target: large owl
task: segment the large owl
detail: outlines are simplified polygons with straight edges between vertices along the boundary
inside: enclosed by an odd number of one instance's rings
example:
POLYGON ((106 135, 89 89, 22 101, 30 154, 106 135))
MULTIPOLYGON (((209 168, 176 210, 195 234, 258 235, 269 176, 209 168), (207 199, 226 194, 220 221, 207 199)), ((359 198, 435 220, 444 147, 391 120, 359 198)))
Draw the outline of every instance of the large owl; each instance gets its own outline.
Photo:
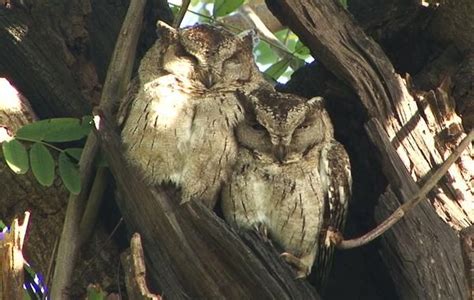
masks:
POLYGON ((158 22, 158 32, 159 38, 142 59, 138 70, 138 74, 120 110, 125 117, 119 117, 119 123, 124 123, 122 131, 122 139, 129 162, 139 168, 148 184, 155 185, 170 183, 180 188, 183 202, 197 198, 210 207, 214 206, 223 181, 227 179, 237 154, 237 145, 234 135, 234 127, 243 117, 243 112, 235 94, 236 89, 244 87, 249 91, 265 84, 253 60, 253 51, 254 34, 250 32, 237 36, 221 28, 202 24, 178 30, 173 29, 164 23, 158 22))
POLYGON ((331 122, 320 97, 308 100, 289 94, 280 93, 270 89, 260 89, 250 93, 241 93, 239 97, 246 112, 246 119, 236 127, 236 134, 240 147, 236 165, 229 183, 224 187, 222 193, 224 218, 234 227, 240 230, 256 229, 276 243, 283 252, 282 257, 297 269, 297 277, 306 277, 311 271, 314 261, 318 257, 317 271, 321 281, 325 276, 330 265, 333 248, 326 239, 326 233, 341 230, 344 225, 348 202, 351 192, 351 179, 349 159, 342 145, 335 141, 331 122))

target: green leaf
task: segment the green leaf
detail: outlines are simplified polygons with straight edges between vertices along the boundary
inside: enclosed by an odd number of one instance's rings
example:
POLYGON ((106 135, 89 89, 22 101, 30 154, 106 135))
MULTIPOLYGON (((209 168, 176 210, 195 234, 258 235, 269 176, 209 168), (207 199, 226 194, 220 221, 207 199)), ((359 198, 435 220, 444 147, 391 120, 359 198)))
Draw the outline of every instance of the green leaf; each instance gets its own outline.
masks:
POLYGON ((175 17, 178 13, 180 9, 180 6, 176 5, 177 6, 173 5, 170 5, 170 8, 173 15, 175 17))
POLYGON ((33 140, 52 142, 67 142, 81 139, 89 133, 90 129, 86 129, 89 125, 82 124, 79 119, 73 118, 57 118, 53 119, 49 119, 34 122, 21 127, 17 132, 15 137, 33 140))
POLYGON ((297 57, 293 57, 290 62, 290 67, 296 70, 305 65, 305 61, 297 57))
POLYGON ((290 60, 287 58, 285 58, 277 62, 271 66, 267 69, 265 71, 266 74, 276 80, 285 72, 288 67, 290 63, 290 60))
POLYGON ((81 127, 83 132, 84 136, 86 136, 91 132, 92 128, 94 125, 94 121, 93 116, 89 115, 82 117, 81 127))
POLYGON ((299 40, 298 40, 295 46, 295 53, 300 55, 309 56, 310 54, 310 50, 299 40))
POLYGON ((78 162, 80 161, 81 153, 82 155, 83 148, 68 148, 64 150, 64 151, 78 162))
POLYGON ((22 290, 24 291, 23 294, 23 300, 32 300, 32 297, 31 297, 26 289, 22 290))
POLYGON ((65 152, 61 152, 59 156, 58 165, 59 163, 59 174, 64 184, 69 191, 73 194, 78 194, 81 188, 80 175, 77 165, 67 156, 65 152))
POLYGON ((87 289, 87 300, 105 300, 107 295, 99 286, 95 285, 89 285, 87 289))
POLYGON ((348 7, 348 0, 340 0, 340 2, 345 9, 349 8, 348 7))
POLYGON ((238 8, 243 4, 244 0, 216 0, 214 4, 213 11, 213 16, 216 17, 224 16, 232 12, 238 8))
POLYGON ((26 150, 22 143, 15 139, 10 140, 10 141, 2 143, 2 147, 5 160, 10 169, 17 174, 25 174, 29 168, 29 164, 28 155, 26 150))
POLYGON ((49 151, 44 145, 39 143, 34 143, 30 150, 30 159, 32 171, 34 175, 40 184, 47 187, 51 186, 54 180, 55 172, 55 165, 53 157, 49 151))
POLYGON ((259 64, 264 65, 270 64, 274 62, 279 58, 266 42, 262 41, 257 45, 257 46, 255 50, 256 55, 256 59, 259 64))

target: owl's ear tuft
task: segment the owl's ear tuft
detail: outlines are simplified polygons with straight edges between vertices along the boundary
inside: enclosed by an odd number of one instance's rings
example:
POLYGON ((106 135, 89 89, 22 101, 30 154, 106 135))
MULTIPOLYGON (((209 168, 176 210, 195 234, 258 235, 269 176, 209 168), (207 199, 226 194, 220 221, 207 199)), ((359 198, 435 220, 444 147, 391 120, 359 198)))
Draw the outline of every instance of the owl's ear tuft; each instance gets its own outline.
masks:
POLYGON ((255 30, 251 29, 252 30, 247 30, 242 32, 238 35, 239 39, 243 42, 244 45, 249 45, 252 51, 257 44, 258 44, 259 40, 257 33, 255 30))
POLYGON ((240 90, 237 90, 236 93, 237 98, 239 102, 243 108, 246 112, 251 114, 255 114, 255 97, 247 94, 244 92, 240 90))
POLYGON ((316 110, 322 110, 324 106, 324 98, 322 97, 317 96, 310 99, 306 102, 306 104, 309 110, 309 112, 313 112, 316 110))
POLYGON ((178 34, 177 30, 166 23, 162 21, 158 21, 156 25, 156 31, 158 38, 170 41, 177 39, 178 34))

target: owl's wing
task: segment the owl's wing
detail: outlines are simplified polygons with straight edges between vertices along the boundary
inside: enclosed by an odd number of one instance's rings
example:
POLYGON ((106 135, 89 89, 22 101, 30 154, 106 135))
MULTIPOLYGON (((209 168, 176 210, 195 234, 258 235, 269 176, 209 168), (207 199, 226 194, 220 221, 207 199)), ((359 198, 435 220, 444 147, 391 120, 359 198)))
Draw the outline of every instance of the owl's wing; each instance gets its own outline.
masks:
POLYGON ((334 140, 324 147, 321 152, 320 169, 320 174, 324 192, 325 206, 323 229, 318 245, 319 247, 316 262, 316 272, 317 276, 318 288, 324 288, 328 276, 332 266, 332 258, 334 251, 334 246, 328 244, 326 236, 327 230, 342 232, 346 220, 348 205, 352 190, 352 181, 349 158, 343 146, 334 140))

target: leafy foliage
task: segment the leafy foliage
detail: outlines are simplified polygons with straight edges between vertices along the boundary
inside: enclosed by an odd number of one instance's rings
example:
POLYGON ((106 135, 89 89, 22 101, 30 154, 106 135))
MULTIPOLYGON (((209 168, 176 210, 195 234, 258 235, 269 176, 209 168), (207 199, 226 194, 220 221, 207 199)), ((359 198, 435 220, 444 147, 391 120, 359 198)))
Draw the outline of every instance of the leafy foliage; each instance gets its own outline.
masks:
POLYGON ((87 300, 105 300, 107 295, 99 286, 95 285, 89 285, 87 289, 87 300))
POLYGON ((26 140, 30 139, 39 140, 47 142, 68 142, 78 140, 86 136, 89 132, 90 128, 88 125, 88 120, 85 119, 86 124, 81 123, 80 119, 70 118, 57 118, 44 120, 31 123, 24 126, 17 131, 16 137, 26 140))
POLYGON ((51 154, 47 148, 42 144, 38 143, 34 143, 30 149, 30 159, 32 171, 34 175, 40 184, 47 187, 51 186, 54 180, 55 171, 55 167, 54 160, 51 154))
POLYGON ((310 52, 308 48, 303 44, 295 34, 288 29, 284 29, 274 34, 284 47, 284 51, 273 45, 263 42, 258 45, 256 49, 256 59, 258 64, 270 66, 266 68, 264 72, 266 75, 274 80, 285 80, 289 78, 294 71, 304 65, 306 60, 311 59, 310 52))
POLYGON ((61 152, 58 160, 59 174, 62 179, 64 184, 69 191, 73 194, 77 194, 80 192, 81 186, 79 171, 76 164, 67 156, 65 152, 61 152))
POLYGON ((224 16, 232 12, 238 8, 243 4, 244 0, 216 0, 214 4, 213 11, 213 16, 216 17, 224 16))
POLYGON ((79 193, 81 186, 78 167, 78 162, 82 152, 82 148, 72 148, 62 149, 50 143, 74 142, 82 139, 88 135, 91 129, 92 117, 86 115, 82 120, 74 118, 59 118, 42 120, 28 124, 18 129, 15 135, 7 141, 3 142, 2 147, 5 160, 8 166, 17 174, 25 174, 31 166, 32 172, 35 177, 41 185, 48 187, 53 184, 55 176, 55 161, 50 151, 51 149, 59 152, 58 165, 59 172, 58 173, 65 186, 71 193, 75 194, 79 193))
POLYGON ((16 139, 11 139, 11 140, 3 143, 2 148, 6 162, 10 169, 17 174, 24 174, 28 171, 29 167, 29 162, 27 152, 24 146, 16 139))

